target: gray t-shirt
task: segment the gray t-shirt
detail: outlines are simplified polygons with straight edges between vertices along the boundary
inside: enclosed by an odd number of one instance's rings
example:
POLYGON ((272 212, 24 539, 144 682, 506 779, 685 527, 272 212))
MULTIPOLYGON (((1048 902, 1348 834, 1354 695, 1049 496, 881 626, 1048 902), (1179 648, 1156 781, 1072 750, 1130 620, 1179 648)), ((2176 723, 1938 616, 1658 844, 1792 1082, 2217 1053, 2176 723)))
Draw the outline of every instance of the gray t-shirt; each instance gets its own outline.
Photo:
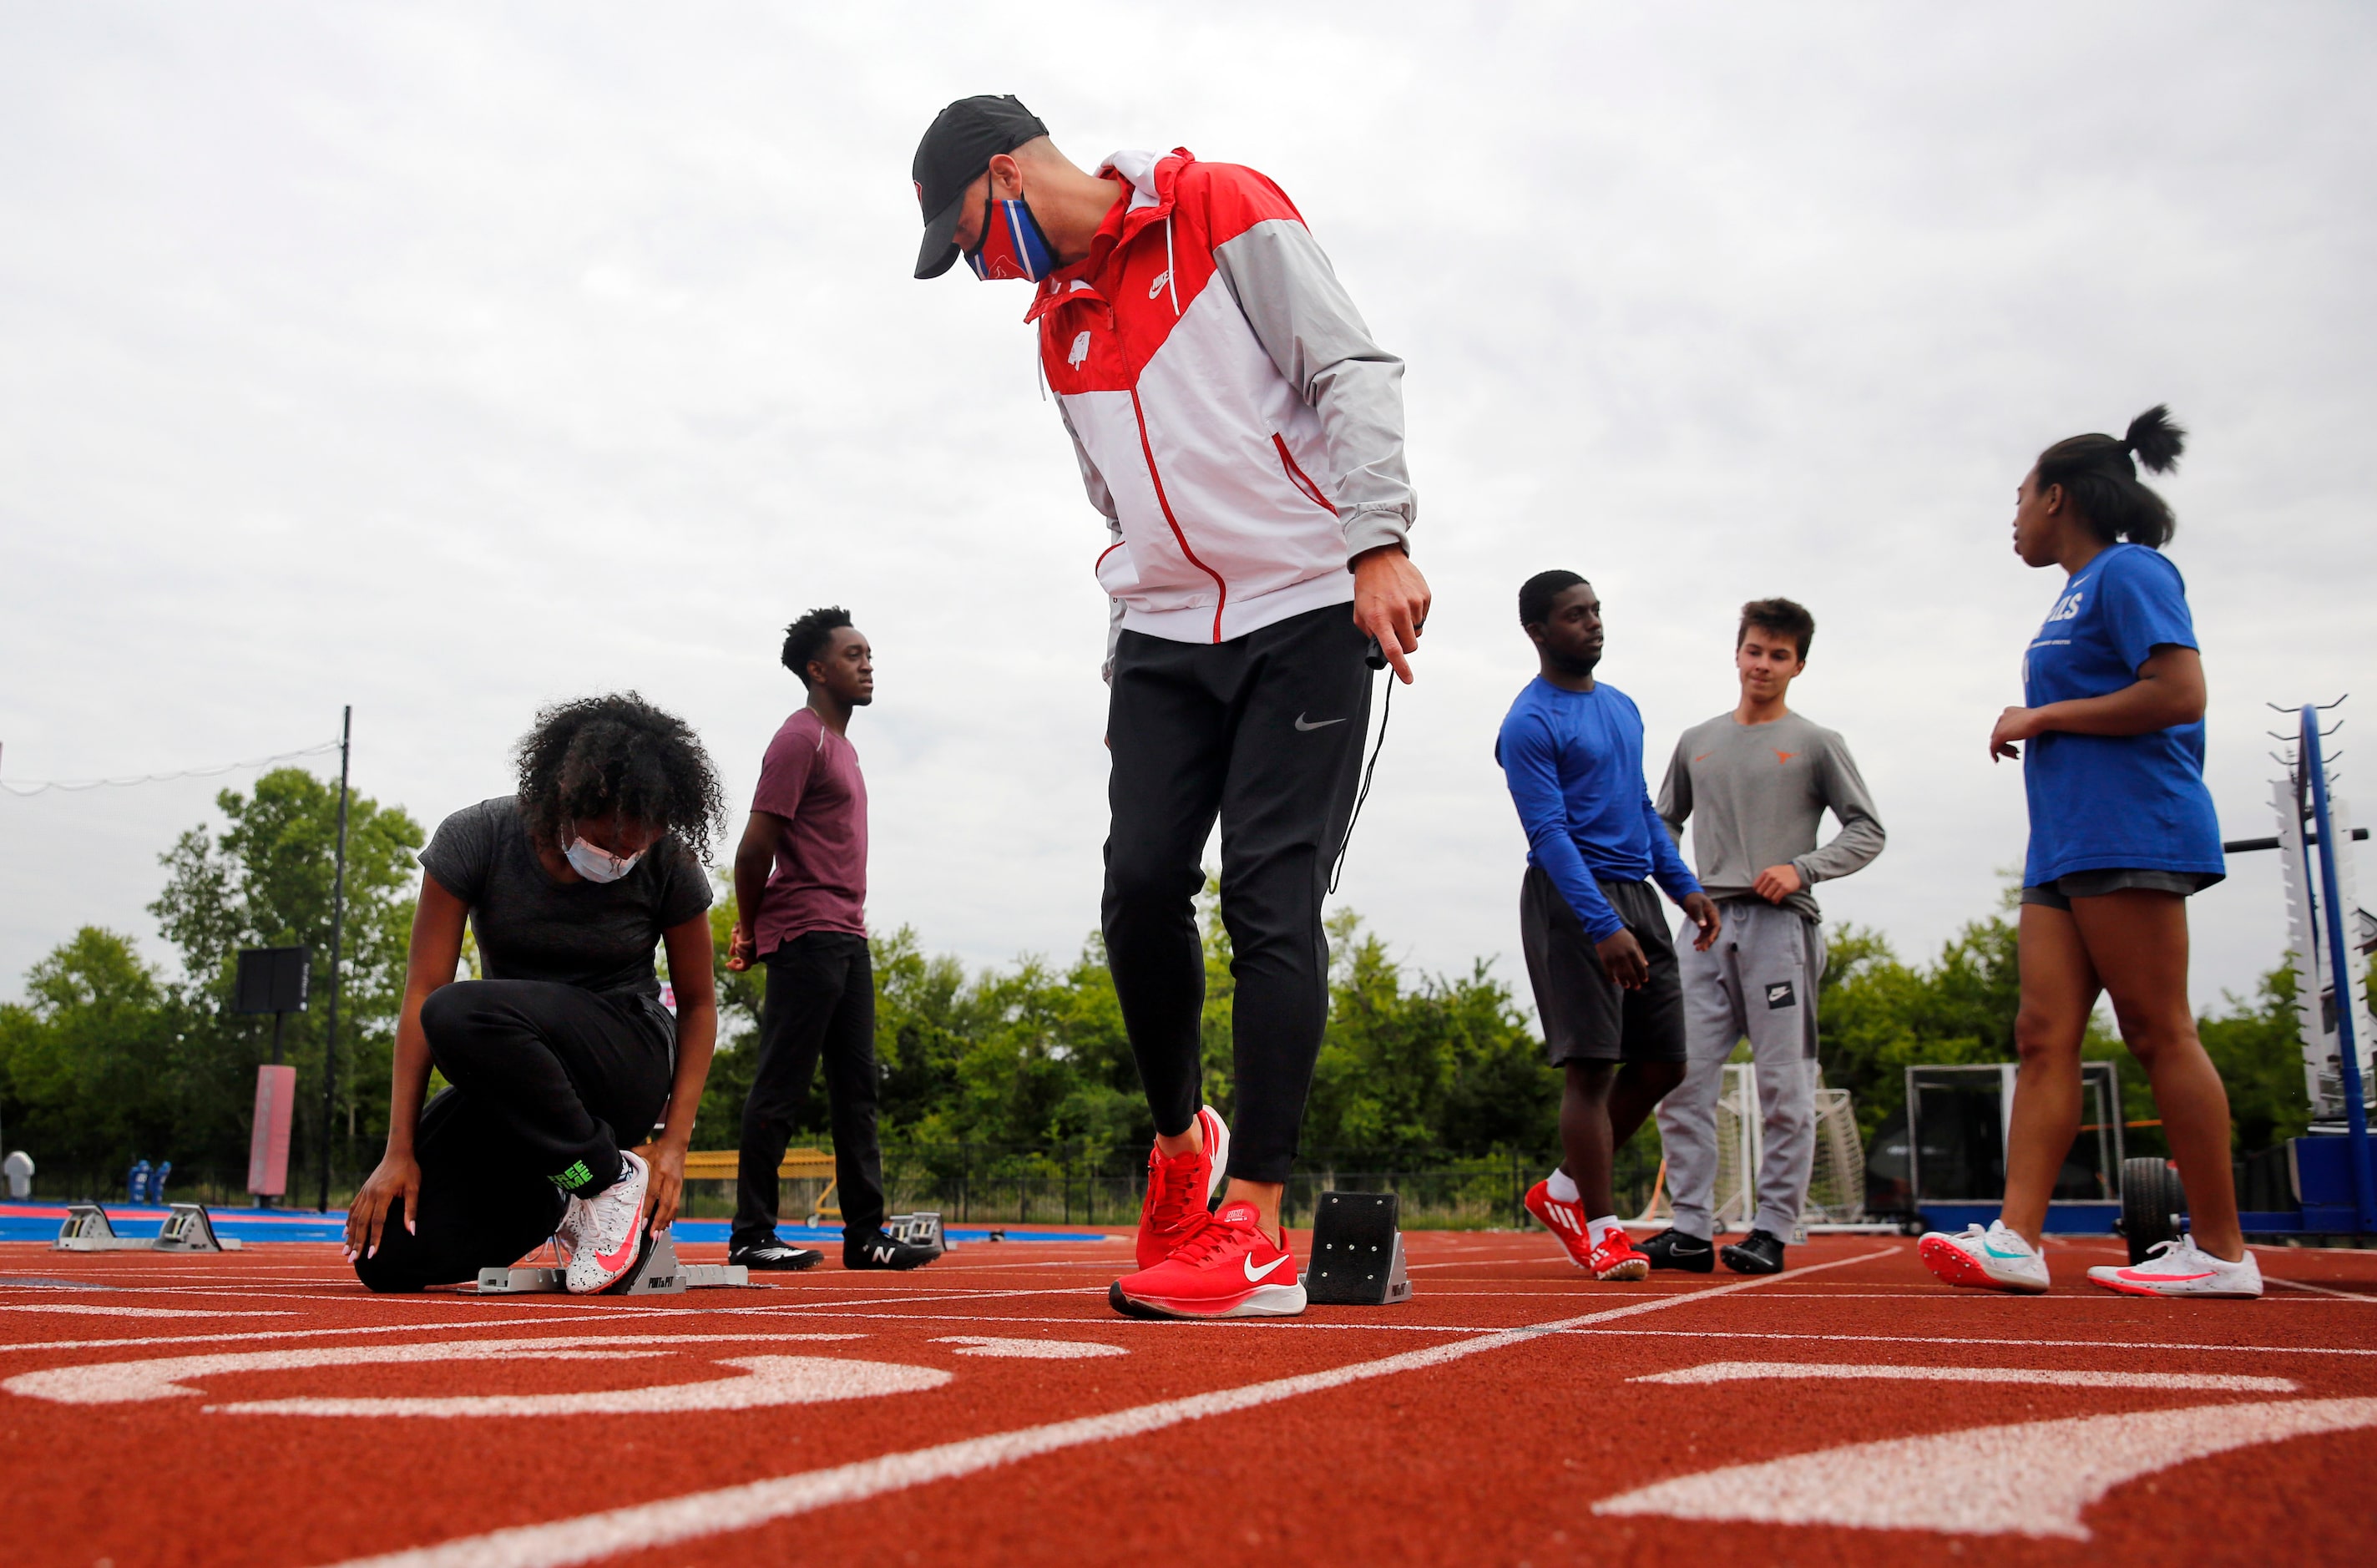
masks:
POLYGON ((486 978, 558 982, 599 993, 628 993, 655 1002, 660 995, 653 952, 663 931, 706 911, 713 901, 710 880, 689 852, 673 836, 659 841, 627 876, 613 883, 557 883, 539 861, 516 796, 491 798, 448 816, 419 859, 427 872, 448 892, 469 905, 486 978))
POLYGON ((1693 823, 1694 859, 1702 887, 1715 900, 1756 898, 1755 878, 1768 867, 1789 863, 1798 870, 1804 886, 1781 904, 1812 921, 1821 917, 1811 885, 1859 870, 1881 851, 1886 836, 1866 787, 1842 736, 1794 712, 1762 724, 1744 725, 1729 712, 1687 730, 1678 742, 1656 800, 1656 810, 1679 841, 1688 817, 1693 823), (1842 825, 1834 840, 1819 849, 1816 835, 1827 808, 1842 825))

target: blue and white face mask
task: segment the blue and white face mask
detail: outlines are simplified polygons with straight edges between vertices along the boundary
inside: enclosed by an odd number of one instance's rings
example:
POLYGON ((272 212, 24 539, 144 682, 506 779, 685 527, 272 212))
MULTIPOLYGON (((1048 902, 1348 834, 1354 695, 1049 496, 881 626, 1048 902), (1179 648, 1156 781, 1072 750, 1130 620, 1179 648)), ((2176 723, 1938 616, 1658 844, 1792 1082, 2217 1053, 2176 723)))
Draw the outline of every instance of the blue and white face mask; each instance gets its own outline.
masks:
POLYGON ((574 833, 564 852, 566 860, 580 877, 591 882, 603 884, 615 882, 627 876, 643 856, 643 850, 623 857, 591 844, 574 833))
POLYGON ((982 281, 1013 280, 1037 281, 1049 275, 1057 267, 1052 249, 1026 202, 1020 198, 995 200, 986 194, 985 218, 981 241, 964 258, 982 281))

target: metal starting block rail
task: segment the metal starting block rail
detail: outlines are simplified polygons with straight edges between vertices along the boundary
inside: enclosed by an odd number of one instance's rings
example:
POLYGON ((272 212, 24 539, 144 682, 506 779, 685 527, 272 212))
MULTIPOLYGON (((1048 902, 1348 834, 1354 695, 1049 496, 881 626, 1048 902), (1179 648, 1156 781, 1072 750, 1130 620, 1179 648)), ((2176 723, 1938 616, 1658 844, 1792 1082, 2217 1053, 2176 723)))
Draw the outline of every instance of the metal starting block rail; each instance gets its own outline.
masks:
MULTIPOLYGON (((692 1288, 750 1287, 749 1270, 746 1265, 680 1263, 670 1231, 664 1229, 648 1232, 637 1265, 600 1295, 675 1295, 692 1288)), ((515 1266, 481 1270, 476 1287, 479 1294, 521 1294, 567 1293, 567 1268, 548 1266, 515 1266)))
POLYGON ((95 1202, 72 1203, 53 1249, 78 1251, 148 1251, 181 1253, 219 1252, 241 1249, 240 1239, 218 1238, 206 1207, 196 1203, 172 1203, 156 1238, 131 1238, 117 1235, 104 1208, 95 1202))
POLYGON ((884 1222, 885 1232, 901 1244, 928 1248, 938 1254, 945 1252, 954 1245, 945 1236, 939 1212, 926 1211, 904 1215, 889 1215, 884 1222))

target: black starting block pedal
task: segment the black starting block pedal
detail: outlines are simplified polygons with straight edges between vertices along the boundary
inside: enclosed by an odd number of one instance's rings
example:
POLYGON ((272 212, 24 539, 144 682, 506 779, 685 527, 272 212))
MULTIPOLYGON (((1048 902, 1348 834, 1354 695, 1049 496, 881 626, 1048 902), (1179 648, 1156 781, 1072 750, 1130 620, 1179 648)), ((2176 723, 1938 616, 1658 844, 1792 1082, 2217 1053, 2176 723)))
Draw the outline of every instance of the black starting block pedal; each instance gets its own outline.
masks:
POLYGON ((886 1216, 883 1228, 894 1240, 906 1245, 928 1248, 937 1255, 946 1252, 954 1245, 945 1238, 940 1213, 926 1211, 910 1214, 886 1216))
POLYGON ((1385 1305, 1408 1301, 1412 1293, 1398 1222, 1399 1200, 1395 1194, 1331 1191, 1320 1195, 1316 1205, 1309 1265, 1302 1277, 1308 1301, 1314 1304, 1385 1305))
MULTIPOLYGON (((749 1287, 749 1268, 737 1264, 688 1264, 678 1262, 671 1232, 663 1229, 646 1231, 636 1265, 601 1294, 629 1295, 679 1294, 693 1288, 749 1287)), ((523 1294, 567 1293, 567 1268, 549 1266, 515 1266, 482 1269, 475 1287, 480 1294, 523 1294)))
POLYGON ((53 1249, 77 1251, 155 1251, 173 1252, 220 1252, 241 1249, 239 1239, 218 1239, 205 1206, 194 1203, 172 1203, 157 1238, 129 1238, 117 1235, 104 1208, 95 1202, 72 1203, 53 1249))

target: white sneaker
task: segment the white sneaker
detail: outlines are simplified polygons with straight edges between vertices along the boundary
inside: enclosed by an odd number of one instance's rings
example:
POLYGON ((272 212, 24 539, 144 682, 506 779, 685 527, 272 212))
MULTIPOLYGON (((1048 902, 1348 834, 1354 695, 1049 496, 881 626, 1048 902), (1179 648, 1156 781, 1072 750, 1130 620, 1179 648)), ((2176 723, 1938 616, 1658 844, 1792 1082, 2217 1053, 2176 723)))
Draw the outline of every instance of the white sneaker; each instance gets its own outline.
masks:
POLYGON ((567 1289, 574 1294, 592 1294, 605 1289, 634 1268, 639 1249, 642 1214, 649 1173, 645 1163, 632 1152, 621 1151, 621 1178, 611 1186, 589 1199, 571 1199, 570 1208, 576 1212, 575 1247, 567 1274, 567 1289))
POLYGON ((2091 1282, 2120 1293, 2151 1296, 2259 1299, 2264 1289, 2257 1262, 2249 1249, 2238 1263, 2225 1262, 2195 1247, 2191 1236, 2182 1234, 2179 1239, 2156 1244, 2145 1263, 2129 1267, 2096 1266, 2086 1272, 2091 1282))
POLYGON ((553 1239, 560 1263, 566 1268, 580 1247, 578 1230, 585 1206, 573 1198, 566 1203, 564 1213, 555 1226, 553 1239))
POLYGON ((1918 1254, 1936 1277, 1953 1286, 2025 1293, 2045 1293, 2050 1287, 2045 1258, 2001 1222, 1992 1222, 1986 1231, 1977 1224, 1969 1225, 1962 1234, 1927 1233, 1918 1241, 1918 1254))

